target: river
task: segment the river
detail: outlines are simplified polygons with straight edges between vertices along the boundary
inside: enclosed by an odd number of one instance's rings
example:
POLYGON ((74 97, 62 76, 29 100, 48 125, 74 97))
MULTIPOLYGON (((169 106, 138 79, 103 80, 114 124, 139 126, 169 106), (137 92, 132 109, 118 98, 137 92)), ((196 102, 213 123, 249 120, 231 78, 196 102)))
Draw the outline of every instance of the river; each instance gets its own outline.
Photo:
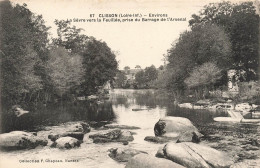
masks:
MULTIPOLYGON (((60 123, 64 123, 74 121, 82 121, 93 122, 100 124, 107 122, 139 127, 142 129, 132 130, 135 132, 134 141, 125 146, 119 143, 93 144, 86 134, 83 142, 79 148, 67 150, 61 150, 47 146, 29 150, 25 150, 1 152, 0 167, 4 160, 9 166, 24 167, 76 167, 99 167, 110 168, 108 167, 118 168, 125 167, 124 163, 119 163, 115 161, 108 156, 108 150, 111 148, 124 148, 128 147, 144 151, 154 156, 159 147, 164 145, 144 141, 145 136, 154 136, 153 128, 156 122, 161 118, 165 116, 178 116, 190 119, 195 126, 205 135, 201 143, 208 145, 219 150, 226 151, 237 162, 249 159, 254 160, 259 158, 260 151, 259 147, 254 148, 249 145, 252 141, 260 139, 259 130, 259 125, 251 124, 218 123, 213 121, 213 117, 228 116, 223 112, 212 112, 205 110, 195 110, 179 108, 173 105, 173 100, 166 96, 160 96, 153 90, 114 89, 110 93, 110 98, 104 102, 94 103, 89 103, 84 101, 75 103, 68 103, 49 106, 42 106, 36 109, 31 109, 32 113, 21 121, 12 121, 12 123, 16 127, 38 132, 38 136, 43 136, 47 137, 49 132, 45 129, 49 127, 54 127, 60 123), (44 163, 19 163, 26 159, 44 160, 44 163), (64 159, 74 159, 79 161, 75 163, 64 163, 64 159), (63 163, 51 163, 46 160, 54 160, 63 160, 63 163)), ((97 132, 99 129, 92 129, 91 132, 97 132)), ((7 122, 6 125, 10 124, 11 122, 7 122)))

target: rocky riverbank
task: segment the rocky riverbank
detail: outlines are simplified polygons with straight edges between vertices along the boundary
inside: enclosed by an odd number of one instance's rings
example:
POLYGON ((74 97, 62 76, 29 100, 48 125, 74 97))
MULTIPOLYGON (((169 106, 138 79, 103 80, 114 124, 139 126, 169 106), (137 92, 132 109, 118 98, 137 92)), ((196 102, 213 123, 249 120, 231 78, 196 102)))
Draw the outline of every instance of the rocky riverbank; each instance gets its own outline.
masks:
POLYGON ((259 163, 260 149, 260 144, 259 125, 248 125, 247 130, 242 124, 239 136, 236 131, 232 131, 232 125, 223 125, 219 124, 217 128, 212 125, 196 128, 188 119, 180 117, 163 117, 154 126, 154 136, 145 136, 141 139, 140 134, 142 134, 142 128, 134 126, 111 124, 107 124, 101 127, 95 128, 91 128, 88 123, 80 122, 70 122, 54 126, 48 126, 37 132, 30 133, 21 131, 16 131, 0 135, 0 145, 2 149, 1 156, 15 159, 24 157, 28 158, 32 157, 38 159, 45 157, 59 158, 68 154, 67 160, 72 158, 77 161, 78 166, 88 165, 88 167, 95 167, 94 164, 100 162, 99 167, 109 166, 116 167, 151 167, 151 164, 156 162, 153 166, 165 167, 175 165, 182 167, 192 167, 199 164, 203 167, 239 167, 243 166, 254 167, 259 163))

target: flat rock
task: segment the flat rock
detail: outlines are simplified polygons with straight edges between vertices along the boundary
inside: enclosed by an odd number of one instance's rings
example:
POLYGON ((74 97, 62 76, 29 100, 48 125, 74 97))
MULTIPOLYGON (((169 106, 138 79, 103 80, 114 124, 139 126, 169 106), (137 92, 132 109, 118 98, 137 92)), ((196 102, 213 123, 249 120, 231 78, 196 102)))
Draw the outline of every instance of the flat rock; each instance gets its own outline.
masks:
POLYGON ((95 134, 89 135, 89 139, 90 138, 94 139, 98 137, 100 138, 104 138, 113 140, 114 139, 118 139, 120 134, 121 134, 121 130, 120 129, 117 129, 113 130, 103 131, 95 134))
POLYGON ((110 123, 110 121, 98 121, 100 122, 95 121, 91 121, 90 120, 89 125, 94 128, 98 128, 110 123))
POLYGON ((172 140, 164 137, 152 136, 146 136, 144 140, 147 141, 161 144, 166 143, 172 140))
POLYGON ((208 168, 212 167, 217 168, 221 168, 228 167, 233 164, 233 162, 231 158, 225 153, 209 147, 207 146, 202 145, 189 142, 185 142, 183 143, 169 143, 165 145, 164 150, 163 148, 165 158, 169 159, 173 161, 186 167, 195 167, 208 168))
POLYGON ((49 139, 52 141, 56 141, 58 138, 63 137, 67 137, 67 136, 75 138, 79 140, 83 140, 85 134, 90 132, 90 128, 89 124, 88 124, 84 122, 78 122, 76 123, 68 123, 57 126, 57 128, 55 129, 51 128, 52 130, 48 136, 48 140, 49 139))
POLYGON ((67 133, 59 134, 51 134, 48 136, 48 140, 49 139, 52 141, 56 141, 58 138, 63 137, 71 137, 75 138, 79 140, 83 140, 84 136, 84 133, 82 132, 65 132, 67 133))
POLYGON ((19 149, 31 149, 36 147, 40 145, 42 146, 46 146, 48 142, 46 139, 35 136, 34 134, 22 131, 12 131, 12 132, 1 134, 0 135, 0 148, 9 150, 8 149, 12 150, 19 149))
POLYGON ((109 124, 104 126, 105 128, 116 129, 114 128, 122 129, 130 129, 128 130, 133 129, 140 129, 140 127, 132 126, 123 125, 113 124, 109 124))
POLYGON ((62 137, 58 139, 52 144, 52 147, 55 147, 61 149, 70 149, 75 147, 79 147, 81 143, 80 141, 75 138, 71 137, 62 137))
POLYGON ((146 152, 137 150, 135 149, 128 148, 124 149, 118 148, 120 149, 116 148, 113 148, 109 149, 109 156, 113 159, 119 162, 126 162, 134 156, 141 153, 145 153, 147 154, 146 152))
POLYGON ((229 122, 240 123, 242 119, 238 118, 226 117, 216 117, 215 116, 214 121, 219 122, 229 122))
POLYGON ((178 164, 166 159, 161 158, 157 158, 153 156, 146 154, 138 154, 131 158, 126 165, 126 167, 124 168, 184 168, 184 167, 178 164))
POLYGON ((210 105, 211 103, 212 102, 208 99, 203 99, 205 100, 200 100, 196 102, 196 105, 210 105))
POLYGON ((116 142, 124 142, 133 141, 134 139, 130 131, 123 131, 119 129, 115 129, 113 130, 108 130, 95 134, 89 135, 89 138, 92 138, 94 143, 99 143, 116 142))
POLYGON ((186 108, 193 109, 193 104, 189 103, 181 103, 183 104, 178 104, 178 106, 182 108, 186 108))
POLYGON ((119 138, 118 140, 122 142, 123 141, 133 141, 134 139, 131 132, 129 131, 121 131, 121 135, 120 133, 119 138))
POLYGON ((106 138, 99 137, 95 137, 94 139, 93 137, 93 143, 107 143, 112 142, 116 142, 118 141, 106 138))

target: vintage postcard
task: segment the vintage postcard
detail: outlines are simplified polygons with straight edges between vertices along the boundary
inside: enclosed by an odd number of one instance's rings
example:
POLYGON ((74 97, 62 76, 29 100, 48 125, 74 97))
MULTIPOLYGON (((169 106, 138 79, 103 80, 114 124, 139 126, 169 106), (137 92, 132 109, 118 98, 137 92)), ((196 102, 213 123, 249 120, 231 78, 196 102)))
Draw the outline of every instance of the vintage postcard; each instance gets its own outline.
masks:
POLYGON ((55 0, 7 0, 0 2, 0 53, 1 57, 0 66, 1 106, 0 121, 0 168, 121 168, 220 168, 224 167, 239 168, 260 168, 260 69, 259 64, 260 42, 260 2, 256 0, 232 0, 228 1, 212 0, 55 0))

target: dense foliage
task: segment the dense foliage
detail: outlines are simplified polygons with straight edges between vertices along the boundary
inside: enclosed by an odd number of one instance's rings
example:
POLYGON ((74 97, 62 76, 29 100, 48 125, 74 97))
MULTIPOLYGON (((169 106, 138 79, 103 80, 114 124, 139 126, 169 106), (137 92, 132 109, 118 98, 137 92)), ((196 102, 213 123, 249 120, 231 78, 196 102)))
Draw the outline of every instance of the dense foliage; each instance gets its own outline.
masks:
POLYGON ((135 69, 130 69, 130 67, 128 66, 124 67, 124 70, 120 71, 117 72, 117 75, 115 81, 115 86, 121 88, 132 88, 136 89, 149 88, 154 88, 156 87, 154 83, 157 81, 159 71, 163 71, 159 69, 158 69, 153 65, 150 66, 145 68, 146 69, 141 69, 141 66, 136 64, 135 69))
POLYGON ((82 63, 82 57, 78 55, 73 55, 64 49, 64 48, 59 47, 57 48, 52 48, 50 52, 49 59, 47 62, 47 72, 54 85, 56 89, 57 94, 61 96, 72 89, 77 89, 75 88, 79 87, 83 80, 84 71, 82 63))
POLYGON ((139 87, 144 87, 146 83, 145 74, 144 70, 142 70, 138 72, 135 74, 135 81, 139 87))
POLYGON ((83 64, 85 71, 84 77, 84 81, 82 87, 85 94, 88 93, 92 93, 96 91, 96 86, 101 86, 105 84, 108 81, 112 82, 116 74, 118 64, 115 58, 115 55, 107 45, 105 42, 98 41, 94 39, 88 43, 87 48, 87 49, 82 56, 83 56, 83 64))
POLYGON ((29 9, 27 9, 25 3, 23 6, 17 5, 13 6, 7 1, 3 1, 1 4, 1 49, 1 88, 2 92, 1 94, 2 102, 13 104, 23 101, 37 100, 41 97, 39 95, 41 91, 46 89, 49 82, 46 80, 44 64, 46 61, 48 53, 48 30, 49 28, 44 25, 44 21, 41 16, 34 15, 29 9))
POLYGON ((253 2, 245 2, 238 4, 233 4, 229 2, 223 2, 221 3, 212 3, 204 7, 204 8, 199 15, 192 15, 192 19, 189 21, 191 27, 193 28, 199 25, 202 25, 208 23, 215 24, 224 28, 225 32, 228 36, 230 40, 231 44, 232 67, 240 72, 244 71, 246 72, 244 76, 245 77, 240 79, 248 81, 251 80, 256 80, 257 76, 256 72, 259 65, 258 59, 259 53, 258 54, 259 44, 259 16, 256 12, 255 5, 254 7, 253 2))
POLYGON ((154 65, 149 66, 151 67, 146 67, 145 69, 140 71, 135 74, 135 82, 137 83, 137 87, 140 88, 147 87, 145 88, 150 88, 151 86, 151 82, 157 79, 158 75, 158 71, 154 65))
POLYGON ((158 82, 159 88, 163 88, 178 93, 192 89, 205 88, 204 86, 217 87, 227 85, 227 71, 230 69, 235 69, 240 80, 241 81, 257 80, 257 69, 259 66, 258 59, 259 53, 259 17, 252 2, 245 2, 237 4, 233 4, 229 2, 222 2, 220 3, 212 3, 204 7, 199 14, 193 14, 192 18, 189 22, 191 29, 190 31, 186 31, 181 34, 178 40, 173 43, 166 56, 168 63, 163 73, 159 74, 158 78, 163 80, 165 82, 158 82))
POLYGON ((71 26, 71 22, 63 20, 60 21, 56 20, 55 22, 58 27, 57 32, 59 37, 53 40, 54 44, 65 48, 75 54, 79 54, 82 58, 82 62, 84 70, 83 81, 80 90, 80 94, 85 95, 96 92, 98 88, 96 87, 104 85, 108 81, 112 81, 116 75, 117 69, 118 64, 115 58, 116 57, 113 51, 109 48, 105 42, 99 41, 93 37, 89 37, 85 35, 81 34, 82 29, 78 29, 74 26, 71 26))
POLYGON ((69 21, 60 20, 62 21, 54 20, 58 28, 57 31, 58 37, 51 40, 48 32, 49 28, 45 24, 43 18, 31 12, 26 5, 12 4, 8 1, 2 1, 1 5, 1 40, 1 99, 2 105, 9 107, 15 104, 26 104, 40 102, 45 103, 60 99, 65 96, 72 97, 96 93, 97 89, 108 81, 112 81, 116 74, 117 66, 116 56, 106 43, 95 39, 94 37, 88 37, 87 35, 81 34, 82 30, 71 25, 69 21))
POLYGON ((119 71, 118 71, 116 76, 115 83, 115 87, 121 88, 125 87, 125 85, 127 78, 125 74, 125 72, 119 71))
POLYGON ((191 31, 187 31, 181 34, 180 38, 178 40, 172 47, 168 52, 167 56, 169 61, 167 70, 171 72, 171 80, 168 81, 171 86, 171 89, 176 90, 184 90, 186 86, 184 82, 186 78, 188 78, 193 69, 202 65, 205 63, 210 62, 214 63, 218 67, 222 70, 227 70, 229 67, 232 60, 230 56, 231 46, 229 40, 226 35, 224 31, 221 27, 214 25, 206 24, 200 26, 194 27, 191 31))
POLYGON ((221 76, 221 71, 215 64, 210 62, 207 62, 202 65, 195 68, 194 69, 191 73, 189 77, 184 80, 186 81, 184 81, 187 86, 191 88, 194 88, 202 86, 209 86, 215 83, 221 76))

